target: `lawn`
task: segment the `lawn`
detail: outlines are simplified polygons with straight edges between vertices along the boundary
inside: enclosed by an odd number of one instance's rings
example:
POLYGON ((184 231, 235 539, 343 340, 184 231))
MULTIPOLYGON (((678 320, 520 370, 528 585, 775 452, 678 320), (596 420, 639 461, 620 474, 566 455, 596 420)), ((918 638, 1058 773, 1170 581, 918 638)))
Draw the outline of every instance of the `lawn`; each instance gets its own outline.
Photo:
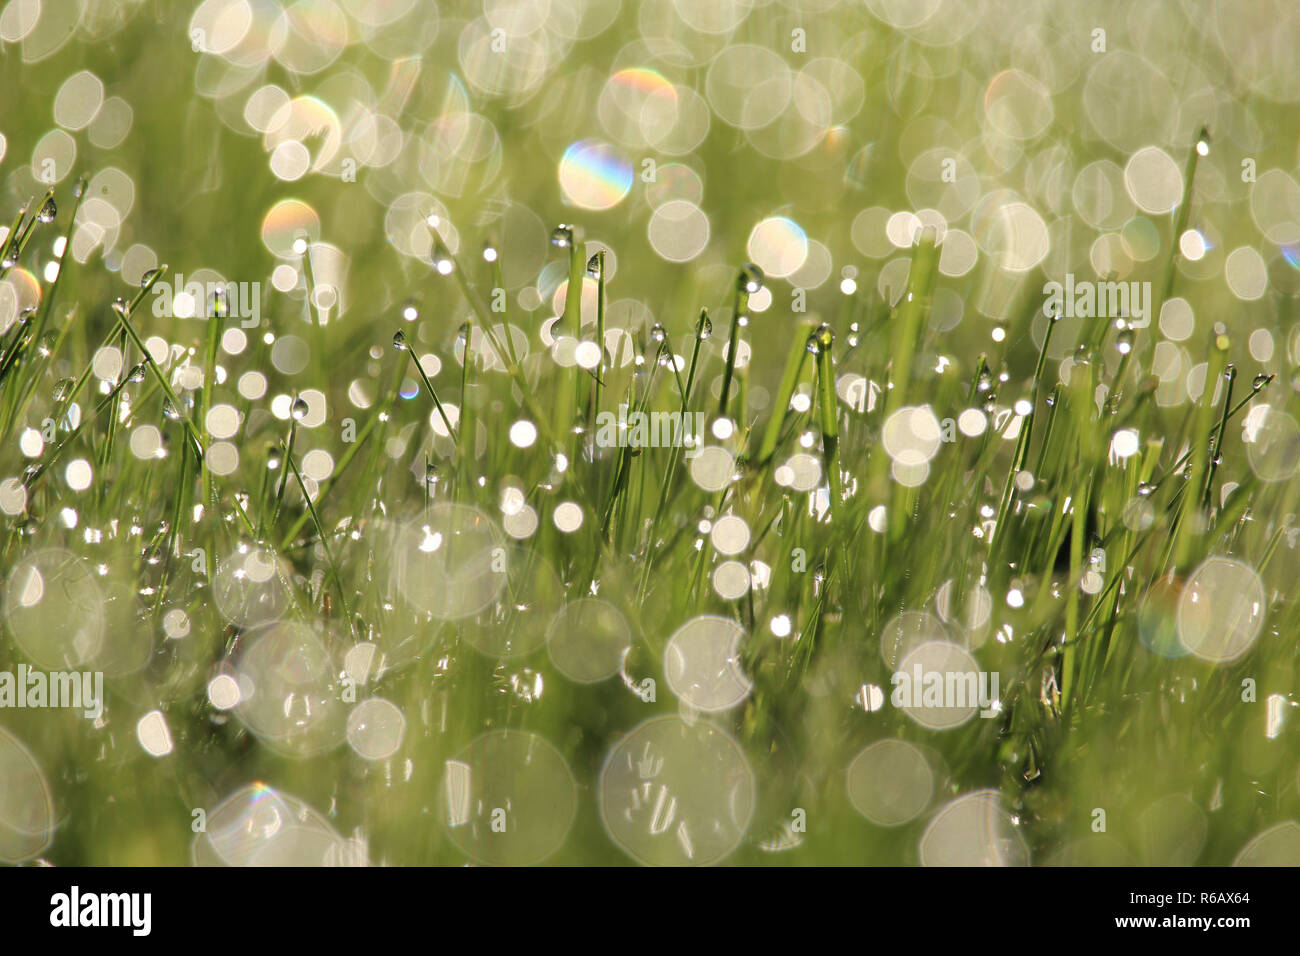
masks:
POLYGON ((481 5, 390 0, 205 0, 201 3, 8 0, 0 20, 0 497, 0 862, 99 865, 281 864, 1200 865, 1300 863, 1296 549, 1300 454, 1300 261, 1299 8, 1278 0, 1123 3, 777 0, 485 0, 481 5))

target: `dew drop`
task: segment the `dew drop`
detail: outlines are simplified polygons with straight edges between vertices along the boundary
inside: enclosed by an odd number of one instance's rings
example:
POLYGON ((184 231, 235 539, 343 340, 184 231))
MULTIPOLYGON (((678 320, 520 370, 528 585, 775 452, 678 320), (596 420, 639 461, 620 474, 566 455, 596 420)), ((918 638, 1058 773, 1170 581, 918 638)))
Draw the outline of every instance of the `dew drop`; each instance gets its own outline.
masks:
POLYGON ((62 403, 71 397, 75 384, 75 380, 71 378, 62 378, 54 385, 52 396, 55 403, 62 403))
POLYGON ((53 222, 57 215, 57 206, 53 197, 51 196, 44 201, 37 214, 37 220, 42 223, 49 223, 53 222))
POLYGON ((565 224, 560 224, 555 227, 551 235, 551 241, 552 245, 558 248, 568 248, 573 245, 574 237, 573 226, 565 224))
POLYGON ((403 351, 407 350, 407 344, 405 334, 400 330, 395 332, 393 338, 393 347, 399 351, 403 351))
POLYGON ((818 355, 830 349, 833 342, 833 332, 827 323, 823 323, 809 335, 806 345, 807 351, 813 354, 818 355))
POLYGON ((1203 157, 1208 156, 1210 149, 1210 138, 1208 129, 1202 127, 1199 133, 1195 147, 1197 154, 1203 157))
POLYGON ((708 339, 712 333, 712 323, 707 310, 701 310, 700 316, 697 322, 696 331, 697 338, 702 341, 708 339))
POLYGON ((544 691, 544 682, 542 674, 528 668, 523 668, 520 672, 509 675, 511 689, 515 696, 525 703, 530 703, 540 699, 544 691))

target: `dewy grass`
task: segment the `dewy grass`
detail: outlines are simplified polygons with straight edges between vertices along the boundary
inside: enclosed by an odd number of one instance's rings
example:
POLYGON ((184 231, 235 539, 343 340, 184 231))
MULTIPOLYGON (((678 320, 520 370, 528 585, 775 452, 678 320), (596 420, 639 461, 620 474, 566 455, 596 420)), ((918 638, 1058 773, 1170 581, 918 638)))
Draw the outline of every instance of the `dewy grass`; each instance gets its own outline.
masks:
MULTIPOLYGON (((108 701, 101 725, 0 711, 0 725, 35 754, 66 823, 24 861, 186 863, 212 849, 191 823, 257 784, 257 800, 314 821, 337 857, 389 864, 711 862, 709 839, 727 834, 716 860, 747 863, 930 863, 945 840, 990 861, 1231 863, 1254 836, 1299 818, 1293 711, 1299 617, 1291 571, 1300 494, 1290 460, 1297 403, 1289 297, 1263 319, 1261 300, 1211 298, 1190 231, 1229 250, 1247 240, 1216 235, 1201 210, 1235 173, 1196 138, 1163 211, 1132 209, 1081 246, 1063 225, 1032 264, 1015 244, 1021 206, 1100 209, 1100 177, 1118 209, 1145 174, 1113 149, 1073 143, 1062 160, 1008 140, 997 109, 955 139, 903 112, 929 69, 889 64, 861 91, 882 147, 842 158, 870 189, 839 181, 839 127, 818 139, 821 237, 753 224, 802 216, 799 189, 766 154, 752 174, 735 153, 792 148, 785 138, 714 119, 697 162, 658 159, 658 179, 634 180, 653 224, 598 207, 610 188, 537 214, 497 181, 478 188, 438 125, 409 160, 418 190, 398 165, 329 202, 314 169, 255 200, 277 273, 255 328, 219 308, 203 320, 165 319, 143 307, 167 266, 136 270, 127 300, 113 302, 142 245, 189 274, 210 260, 235 275, 265 277, 268 256, 246 237, 197 252, 193 232, 223 212, 197 184, 184 217, 169 219, 171 177, 137 182, 135 231, 107 251, 72 221, 104 212, 70 180, 13 198, 0 272, 38 285, 42 296, 0 332, 0 665, 50 654, 105 671, 108 701), (1042 314, 1041 281, 1073 261, 1109 275, 1154 278, 1149 327, 1042 314), (989 716, 943 723, 963 707, 905 707, 892 700, 896 678, 913 668, 1000 677, 989 716), (918 141, 938 134, 988 151, 979 202, 934 227, 945 179, 918 141), (705 415, 701 445, 598 439, 600 415, 626 404, 629 417, 705 415), (990 791, 991 838, 935 825, 943 806, 990 791), (283 248, 282 223, 264 209, 282 199, 313 204, 303 248, 283 248), (167 752, 146 750, 138 722, 157 710, 170 730, 167 752), (1180 331, 1159 308, 1177 294, 1198 308, 1194 330, 1180 331), (349 218, 369 189, 385 197, 381 215, 349 218), (710 196, 708 224, 693 234, 695 188, 710 196), (75 616, 87 644, 49 644, 75 616), (1269 327, 1267 350, 1247 329, 1269 327)), ((553 126, 506 123, 546 104, 481 106, 497 134, 549 142, 553 126)), ((485 122, 452 85, 459 132, 485 122)), ((625 76, 594 114, 603 129, 625 76)), ((303 862, 268 840, 272 860, 303 862)))
MULTIPOLYGON (((757 676, 755 691, 746 707, 746 723, 755 734, 758 727, 773 727, 773 717, 786 712, 791 703, 783 698, 798 694, 801 683, 827 668, 862 658, 860 630, 845 627, 846 610, 841 603, 851 598, 844 585, 848 575, 840 556, 856 567, 854 542, 842 533, 848 527, 869 535, 862 497, 838 487, 841 468, 850 475, 877 473, 883 453, 875 439, 854 442, 859 430, 840 436, 839 417, 845 413, 836 392, 832 329, 826 326, 808 330, 805 343, 794 342, 775 390, 778 403, 753 437, 755 453, 747 460, 745 481, 730 492, 730 507, 744 508, 769 540, 793 547, 795 540, 809 556, 804 567, 810 569, 811 578, 791 573, 782 565, 775 567, 766 604, 782 608, 784 618, 797 621, 805 637, 790 649, 768 639, 747 655, 747 664, 757 676), (820 434, 824 475, 829 481, 829 506, 821 522, 801 520, 784 495, 772 496, 778 465, 797 445, 798 434, 784 427, 808 354, 815 358, 810 380, 815 387, 816 426, 820 434)), ((1031 597, 1039 623, 1026 622, 1021 633, 1011 632, 1012 642, 1051 650, 1056 643, 1065 653, 1056 688, 1062 702, 1042 710, 1034 702, 1038 696, 1017 691, 1008 701, 1015 701, 1010 742, 1020 735, 1033 740, 1028 750, 1012 759, 1031 760, 1035 777, 1048 771, 1082 729, 1070 719, 1052 734, 1058 741, 1055 752, 1040 739, 1052 724, 1066 720, 1060 713, 1078 715, 1085 687, 1103 694, 1105 674, 1100 657, 1092 649, 1105 635, 1111 648, 1117 646, 1113 634, 1134 611, 1118 616, 1124 590, 1118 586, 1125 565, 1138 558, 1144 535, 1122 534, 1124 545, 1138 537, 1136 548, 1117 551, 1126 557, 1107 576, 1093 603, 1076 585, 1082 576, 1088 538, 1088 511, 1112 506, 1099 500, 1093 469, 1105 469, 1104 463, 1085 456, 1089 469, 1075 467, 1063 470, 1069 495, 1053 508, 1054 527, 1065 517, 1069 556, 1067 575, 1057 583, 1053 563, 1061 533, 1039 536, 1040 547, 1017 551, 1015 590, 1038 587, 1031 597), (1064 599, 1065 624, 1058 633, 1053 625, 1062 606, 1062 598, 1050 595, 1063 584, 1068 594, 1064 599), (1081 665, 1077 648, 1084 649, 1090 680, 1082 683, 1076 672, 1081 665), (1109 611, 1097 614, 1105 601, 1109 611)), ((646 508, 647 500, 629 497, 626 489, 645 484, 656 490, 651 511, 643 511, 645 533, 640 537, 641 591, 647 604, 666 599, 651 582, 672 579, 674 568, 688 569, 687 607, 678 607, 681 599, 667 598, 678 616, 708 609, 714 602, 704 578, 705 552, 685 536, 671 532, 668 522, 676 523, 670 503, 681 496, 691 499, 692 493, 681 484, 678 449, 660 457, 621 450, 614 462, 600 532, 608 534, 614 508, 646 508)), ((348 539, 356 540, 355 534, 336 537, 346 547, 338 554, 332 527, 354 527, 365 522, 365 512, 335 514, 332 519, 319 511, 339 497, 324 498, 324 485, 313 493, 302 473, 294 447, 298 424, 303 416, 295 400, 288 427, 289 437, 279 455, 281 464, 275 492, 261 507, 271 512, 257 516, 263 522, 262 541, 283 539, 281 547, 287 546, 304 520, 310 521, 319 544, 331 590, 336 595, 349 632, 357 623, 372 631, 384 614, 366 597, 370 572, 360 579, 348 576, 361 568, 348 568, 348 539), (297 509, 302 510, 289 527, 282 527, 290 472, 299 492, 297 509)), ((1033 447, 1032 413, 1024 415, 1005 478, 997 481, 1002 490, 995 524, 990 533, 990 547, 1017 533, 1016 526, 1025 520, 1025 502, 1013 478, 1022 473, 1028 462, 1067 461, 1079 448, 1089 457, 1100 450, 1099 422, 1092 398, 1090 364, 1080 363, 1066 393, 1053 387, 1045 400, 1053 414, 1037 448, 1033 447), (1056 416, 1063 401, 1069 415, 1058 423, 1056 416)), ((902 569, 933 582, 949 571, 943 558, 922 561, 913 557, 927 547, 926 535, 968 541, 970 533, 950 524, 949 531, 921 517, 935 510, 928 501, 906 510, 896 506, 904 497, 896 494, 890 504, 891 526, 914 529, 916 534, 889 534, 892 547, 905 553, 869 571, 878 577, 877 597, 867 599, 875 607, 859 608, 868 619, 878 620, 888 612, 892 594, 908 594, 929 589, 905 583, 897 576, 902 569)), ((141 355, 154 383, 141 391, 140 374, 122 377, 99 404, 101 410, 125 391, 134 394, 126 424, 143 414, 156 393, 166 398, 180 434, 199 455, 203 446, 184 410, 186 402, 172 388, 168 374, 155 362, 130 318, 135 302, 114 310, 118 322, 141 355)), ((892 350, 892 369, 913 369, 912 356, 922 344, 922 319, 929 306, 928 265, 914 265, 892 350)), ((650 377, 651 388, 640 397, 640 407, 651 407, 664 397, 684 411, 693 404, 691 392, 698 376, 707 375, 709 362, 719 360, 701 352, 707 341, 708 315, 702 313, 695 330, 685 385, 680 375, 650 377), (671 378, 673 393, 663 392, 671 378)), ((956 453, 935 477, 935 486, 956 497, 954 501, 937 503, 945 512, 964 498, 963 487, 985 485, 998 471, 996 450, 1003 439, 995 435, 979 445, 980 453, 974 461, 956 453), (964 481, 953 480, 972 464, 980 470, 964 481)), ((1192 514, 1207 500, 1199 493, 1178 496, 1169 504, 1184 560, 1171 566, 1188 564, 1225 530, 1214 527, 1214 508, 1207 509, 1209 527, 1197 532, 1192 514)), ((388 415, 399 411, 393 403, 394 385, 339 462, 335 480, 345 480, 349 463, 372 442, 384 440, 388 415)), ((459 430, 452 425, 425 370, 400 333, 395 343, 406 352, 434 407, 462 454, 469 454, 459 430)), ((48 467, 63 458, 67 447, 83 440, 83 431, 96 428, 97 416, 91 415, 67 436, 32 474, 28 488, 39 496, 42 486, 36 481, 48 467)), ((494 504, 471 479, 472 471, 458 469, 451 480, 456 486, 452 491, 457 501, 490 507, 494 504)), ((1202 442, 1206 447, 1199 456, 1194 448, 1188 451, 1193 464, 1192 488, 1209 490, 1210 444, 1202 442)), ((911 392, 908 375, 889 382, 882 415, 895 414, 911 392)), ((732 609, 743 625, 759 633, 765 628, 752 589, 747 599, 732 609)), ((552 538, 547 561, 562 569, 578 555, 557 538, 552 538)), ((1213 433, 1214 456, 1222 445, 1230 413, 1243 406, 1230 407, 1231 393, 1223 398, 1222 413, 1213 433)), ((740 324, 734 317, 723 360, 723 369, 734 374, 740 324)), ((33 388, 28 376, 43 367, 42 363, 15 360, 15 389, 33 388)), ((1208 411, 1214 394, 1208 386, 1198 406, 1202 410, 1192 435, 1210 438, 1208 411)), ((1031 385, 1031 395, 1044 393, 1043 373, 1053 322, 1041 349, 1031 385)), ((994 746, 998 761, 1006 759, 1006 744, 998 745, 999 734, 980 745, 981 733, 967 742, 977 746, 994 746)), ((1123 493, 1115 500, 1121 504, 1135 490, 1136 472, 1126 466, 1123 493)), ((468 370, 462 374, 462 424, 472 420, 468 407, 468 370)), ((491 394, 487 402, 530 405, 521 395, 491 394)), ((526 382, 534 397, 549 388, 546 374, 526 382)), ((221 390, 204 385, 202 408, 218 399, 221 390)), ((415 691, 415 685, 404 686, 399 674, 391 692, 398 696, 415 691)), ((394 845, 381 849, 386 857, 400 859, 408 850, 394 845)), ((600 463, 580 457, 568 466, 577 469, 597 467, 600 463)), ((374 471, 374 458, 362 484, 387 480, 374 471)), ((466 365, 476 360, 467 335, 463 340, 466 365)), ((82 517, 90 525, 102 524, 110 516, 87 514, 82 517)), ((123 461, 101 460, 102 468, 122 465, 128 470, 139 467, 123 461)), ((314 614, 326 613, 322 589, 318 589, 314 614)), ((970 592, 972 585, 961 566, 951 569, 964 578, 961 590, 970 592)), ((1002 587, 1005 572, 991 567, 987 573, 1002 587)), ((570 373, 557 369, 558 394, 565 394, 563 381, 570 373)), ((1159 566, 1146 570, 1146 576, 1158 580, 1166 571, 1159 566)), ((188 604, 196 615, 203 616, 206 605, 201 601, 188 604)), ((915 255, 933 258, 932 246, 921 245, 915 255)), ((578 493, 587 485, 582 481, 566 484, 570 493, 578 493)), ((600 562, 585 578, 594 582, 601 577, 600 562)), ((724 376, 720 408, 729 407, 724 376)), ((514 363, 505 350, 493 353, 504 363, 514 363)), ((584 509, 596 512, 599 501, 582 502, 584 509)), ((286 557, 299 562, 306 556, 280 551, 286 557)), ((511 468, 525 466, 525 457, 518 453, 516 462, 511 468)), ((458 693, 478 693, 472 686, 460 686, 458 693)), ((174 586, 160 593, 175 601, 174 586)), ((491 392, 493 379, 486 378, 480 385, 491 392)), ((1004 659, 998 666, 1018 670, 1012 662, 1004 659)), ((1130 643, 1122 654, 1132 656, 1137 649, 1130 643)), ((837 856, 828 845, 821 848, 831 859, 837 856)), ((183 525, 185 518, 177 511, 172 520, 183 525)), ((520 382, 518 375, 495 381, 520 382)), ((966 553, 965 542, 951 553, 966 553)), ((9 548, 12 554, 17 539, 10 537, 9 548)), ((979 388, 972 386, 969 397, 976 397, 979 388)), ((210 349, 206 369, 213 368, 210 349)), ((1279 539, 1274 534, 1271 547, 1276 548, 1279 539)), ((1034 679, 1028 671, 1019 680, 1034 679)), ((215 336, 209 332, 204 339, 210 343, 215 336)), ((781 551, 769 552, 780 561, 781 551)), ((446 851, 434 850, 434 859, 446 851)), ((525 499, 538 500, 526 491, 525 499)), ((200 582, 188 581, 190 589, 200 582)))

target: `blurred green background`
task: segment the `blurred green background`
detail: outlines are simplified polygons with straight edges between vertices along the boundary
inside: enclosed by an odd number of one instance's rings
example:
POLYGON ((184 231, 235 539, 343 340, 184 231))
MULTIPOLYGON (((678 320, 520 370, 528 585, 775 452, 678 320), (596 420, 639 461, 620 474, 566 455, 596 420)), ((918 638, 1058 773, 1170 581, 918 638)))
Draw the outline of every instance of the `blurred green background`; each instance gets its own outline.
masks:
POLYGON ((440 4, 402 0, 210 0, 194 3, 9 0, 0 10, 2 222, 52 186, 60 209, 0 284, 0 330, 18 348, 22 309, 35 305, 51 338, 27 343, 3 385, 0 480, 58 454, 58 467, 5 507, 3 668, 34 661, 28 643, 68 623, 57 607, 14 613, 33 553, 70 549, 99 582, 77 607, 105 637, 78 665, 107 671, 109 706, 99 722, 55 711, 0 711, 12 784, 1 782, 0 859, 74 864, 355 861, 395 864, 692 862, 691 850, 633 820, 690 820, 701 854, 748 864, 971 862, 1222 864, 1241 860, 1298 863, 1294 554, 1300 211, 1294 105, 1300 97, 1300 9, 1281 1, 1156 3, 512 0, 440 4), (634 394, 661 411, 678 407, 678 379, 656 359, 661 324, 685 376, 700 308, 712 315, 692 408, 716 410, 740 264, 756 262, 767 281, 749 300, 736 436, 716 435, 744 476, 723 492, 670 463, 673 452, 589 450, 592 381, 554 336, 595 339, 599 282, 586 277, 579 316, 563 318, 571 261, 550 239, 558 223, 576 224, 588 254, 605 251, 603 410, 634 394), (619 741, 648 717, 679 713, 663 663, 671 634, 706 613, 740 623, 749 692, 743 705, 688 719, 660 743, 679 803, 675 818, 650 785, 601 814, 601 770, 644 757, 619 741), (181 423, 149 376, 123 390, 128 410, 91 411, 141 358, 109 308, 162 264, 192 280, 261 284, 257 331, 156 314, 150 292, 131 318, 204 440, 222 443, 220 477, 199 478, 181 423), (1000 717, 936 731, 890 704, 890 633, 962 646, 1003 681, 1000 717), (440 618, 479 578, 402 603, 426 506, 442 500, 482 512, 439 511, 432 526, 510 550, 509 599, 449 622, 440 618), (818 322, 833 330, 840 459, 853 499, 825 522, 825 417, 814 356, 799 369, 797 402, 772 460, 753 452, 780 403, 781 372, 818 322), (561 608, 596 596, 625 624, 567 625, 628 632, 622 675, 580 684, 544 649, 561 608), (1067 277, 1151 283, 1150 325, 1124 337, 1096 318, 1061 319, 1045 343, 1044 284, 1067 277), (930 449, 921 481, 890 479, 882 419, 905 401, 944 421, 971 407, 995 425, 930 449), (1205 514, 1181 511, 1179 458, 1219 424, 1225 364, 1237 368, 1234 403, 1274 376, 1225 428, 1205 514), (708 529, 729 510, 746 520, 745 591, 731 599, 713 573, 727 559, 708 529), (273 581, 215 598, 211 578, 245 561, 255 538, 278 553, 273 581), (217 707, 223 673, 289 689, 281 713, 217 707), (1247 653, 1218 664, 1185 646, 1190 626, 1214 635, 1250 632, 1247 653), (1028 459, 992 433, 1023 399, 1040 410, 1028 459), (918 312, 909 308, 915 241, 928 225, 942 242, 918 312), (449 759, 470 767, 473 824, 448 826, 449 759), (483 334, 484 316, 513 326, 523 388, 483 334), (382 748, 391 712, 348 718, 368 696, 392 702, 405 728, 399 747, 382 748), (508 429, 542 412, 559 439, 520 448, 508 429), (451 441, 395 331, 457 417, 451 441), (820 469, 807 489, 776 474, 802 451, 820 469), (1189 579, 1221 602, 1189 625, 1189 579), (491 830, 496 795, 513 795, 514 830, 491 830), (156 709, 168 728, 161 757, 139 720, 156 709), (539 736, 515 741, 475 751, 470 741, 501 729, 539 736), (1135 429, 1141 453, 1115 456, 1111 439, 1118 427, 1135 429), (566 500, 582 506, 582 527, 569 533, 552 516, 566 500), (1007 506, 1007 539, 990 555, 987 522, 1007 506), (509 640, 533 649, 509 660, 476 650, 509 640), (228 799, 210 844, 192 827, 228 799), (64 470, 74 456, 92 466, 88 489, 64 470), (1048 517, 1087 500, 1072 531, 1048 517), (93 365, 102 345, 120 350, 110 374, 93 365), (1232 593, 1259 588, 1260 606, 1244 613, 1232 593), (301 490, 318 497, 324 547, 301 490), (304 478, 283 470, 286 433, 304 478), (907 519, 883 533, 873 507, 907 519), (648 676, 657 683, 654 703, 631 692, 648 676), (260 664, 241 656, 271 629, 260 664), (1061 418, 1043 432, 1058 381, 1061 418), (57 435, 23 444, 49 417, 57 435))

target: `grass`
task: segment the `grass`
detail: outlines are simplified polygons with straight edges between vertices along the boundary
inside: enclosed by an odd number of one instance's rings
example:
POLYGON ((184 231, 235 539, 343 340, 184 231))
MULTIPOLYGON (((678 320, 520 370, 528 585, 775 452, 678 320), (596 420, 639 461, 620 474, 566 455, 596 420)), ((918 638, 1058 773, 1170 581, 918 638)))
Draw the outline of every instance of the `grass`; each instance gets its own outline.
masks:
MULTIPOLYGON (((58 828, 42 857, 58 864, 188 864, 194 812, 257 780, 315 806, 377 864, 460 864, 469 856, 443 825, 446 764, 486 730, 527 730, 552 743, 576 782, 576 817, 550 864, 631 862, 601 826, 598 780, 610 749, 645 719, 680 712, 664 664, 669 637, 690 619, 715 614, 744 628, 739 661, 753 688, 738 707, 706 717, 740 743, 757 782, 752 822, 728 862, 746 864, 914 863, 925 824, 947 800, 984 788, 998 789, 1034 862, 1229 863, 1256 833, 1300 816, 1293 719, 1299 617, 1290 568, 1298 482, 1260 480, 1242 440, 1242 423, 1260 404, 1296 416, 1295 390, 1280 369, 1254 371, 1245 340, 1257 318, 1230 314, 1222 295, 1180 269, 1176 237, 1214 208, 1196 199, 1197 170, 1218 159, 1186 144, 1185 193, 1172 215, 1151 216, 1162 253, 1139 267, 1203 316, 1186 348, 1207 384, 1185 401, 1156 401, 1156 329, 1042 315, 1041 267, 1017 279, 995 337, 973 303, 1008 275, 989 254, 961 279, 940 274, 941 236, 926 230, 908 250, 902 295, 882 296, 868 262, 855 285, 828 281, 810 292, 808 313, 789 311, 790 285, 746 263, 739 236, 788 197, 763 174, 783 167, 764 157, 717 191, 715 241, 697 267, 669 267, 646 247, 643 225, 592 212, 590 240, 579 221, 521 242, 475 211, 491 197, 450 199, 460 231, 453 250, 435 230, 422 261, 396 256, 366 217, 340 207, 332 240, 352 260, 350 312, 332 317, 310 304, 332 275, 324 242, 308 244, 289 294, 268 287, 261 324, 232 352, 225 336, 241 319, 161 320, 148 309, 165 264, 122 299, 118 259, 64 257, 84 194, 69 181, 17 201, 0 272, 45 276, 39 305, 0 337, 0 472, 26 499, 0 526, 4 576, 37 551, 64 547, 95 569, 106 654, 82 663, 108 672, 109 706, 98 724, 61 711, 0 711, 0 722, 33 752, 58 805, 58 828), (935 732, 892 705, 881 635, 916 612, 1002 680, 998 715, 935 732), (209 681, 242 654, 268 618, 309 628, 330 662, 298 691, 332 717, 274 741, 210 702, 209 681), (1178 607, 1196 570, 1217 555, 1249 566, 1266 595, 1258 638, 1240 658, 1213 664, 1179 646, 1178 607), (869 743, 904 739, 925 756, 935 787, 923 810, 899 828, 874 825, 851 804, 845 772, 869 743), (736 473, 718 486, 701 480, 684 448, 598 447, 596 417, 624 403, 634 411, 707 414, 706 444, 730 454, 736 473), (619 611, 631 637, 619 674, 588 684, 568 679, 547 651, 557 613, 593 596, 619 611), (469 567, 489 538, 509 555, 505 595, 475 613, 444 621, 428 606, 472 602, 475 577, 444 593, 415 543, 431 523, 448 537, 447 569, 469 567), (923 481, 889 453, 885 422, 924 405, 939 424, 967 412, 985 424, 934 440, 923 481), (373 696, 393 702, 406 719, 402 746, 385 760, 363 760, 342 738, 349 705, 373 696), (516 259, 541 266, 568 291, 554 311, 493 303, 516 259), (734 599, 713 578, 726 559, 705 531, 726 514, 742 518, 750 540, 737 557, 758 580, 734 599), (554 360, 542 334, 607 344, 593 368, 554 360), (155 708, 166 717, 172 751, 153 758, 135 740, 136 721, 155 708), (269 554, 275 573, 257 586, 222 575, 254 552, 269 554), (939 292, 954 289, 968 304, 964 325, 945 331, 934 317, 939 292), (364 643, 384 659, 361 684, 349 684, 348 652, 364 643), (311 358, 291 372, 273 349, 293 334, 311 358), (525 506, 536 514, 536 529, 514 541, 499 530, 525 506), (236 437, 215 428, 210 412, 227 404, 239 412, 236 437), (159 451, 141 457, 134 443, 144 425, 159 430, 159 451), (518 658, 482 652, 508 642, 534 648, 518 658), (812 489, 793 490, 791 472, 818 469, 812 489), (401 568, 416 577, 425 608, 403 591, 401 568), (1138 435, 1131 455, 1112 452, 1121 429, 1138 435), (84 460, 94 478, 77 488, 67 468, 84 460), (105 347, 121 356, 110 376, 95 361, 105 347), (251 372, 268 381, 259 398, 239 384, 251 372), (510 439, 518 421, 535 426, 534 443, 510 439), (327 476, 305 465, 320 450, 332 459, 327 476), (645 314, 618 311, 623 296, 650 304, 645 314), (19 450, 31 431, 45 436, 36 456, 19 450), (569 503, 583 520, 556 522, 569 503)), ((144 223, 157 222, 158 258, 190 273, 218 249, 230 276, 263 278, 267 256, 192 236, 226 192, 196 195, 182 225, 171 223, 171 193, 198 179, 188 153, 174 175, 138 178, 144 223)), ((263 161, 241 139, 214 170, 260 177, 238 210, 245 231, 270 201, 263 161)), ((743 137, 719 122, 701 151, 706 167, 721 174, 743 137)), ((825 208, 806 217, 850 259, 849 215, 825 208)), ((13 626, 0 644, 0 670, 30 661, 13 626)), ((885 202, 903 208, 901 174, 884 177, 885 202)), ((326 209, 327 187, 305 181, 301 192, 326 209)), ((586 215, 546 199, 554 222, 586 215)), ((1268 321, 1289 341, 1285 302, 1268 321)), ((510 110, 483 106, 505 130, 510 110)), ((1096 147, 1074 142, 1082 166, 1096 147)), ((868 103, 892 108, 872 85, 868 103)))

